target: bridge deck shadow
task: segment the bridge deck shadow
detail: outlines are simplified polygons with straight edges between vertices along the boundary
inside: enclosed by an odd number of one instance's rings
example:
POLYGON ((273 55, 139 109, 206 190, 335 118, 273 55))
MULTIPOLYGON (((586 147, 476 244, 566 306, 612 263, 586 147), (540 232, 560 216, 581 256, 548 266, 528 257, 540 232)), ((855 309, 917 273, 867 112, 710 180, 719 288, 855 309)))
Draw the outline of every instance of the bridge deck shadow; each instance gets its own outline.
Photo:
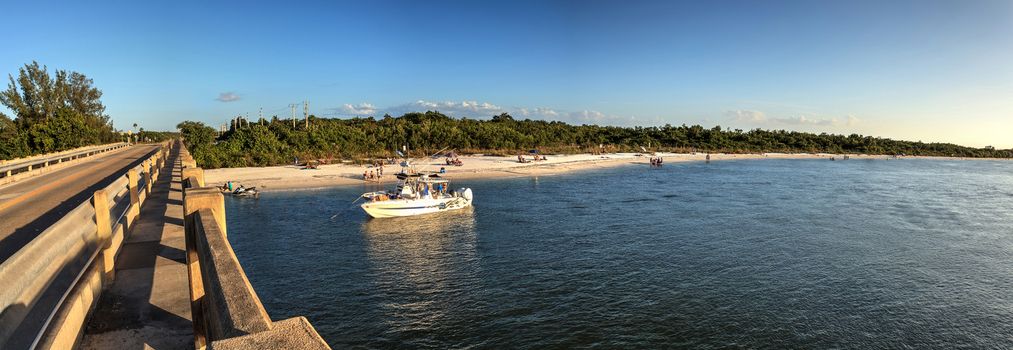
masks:
POLYGON ((123 247, 116 261, 116 276, 112 285, 104 291, 98 306, 88 323, 80 349, 100 349, 115 348, 123 350, 152 348, 157 349, 193 349, 193 340, 189 298, 188 276, 185 263, 185 244, 183 232, 183 221, 182 198, 178 154, 174 152, 168 157, 171 161, 160 172, 159 178, 152 190, 151 199, 143 206, 136 226, 125 240, 123 247))

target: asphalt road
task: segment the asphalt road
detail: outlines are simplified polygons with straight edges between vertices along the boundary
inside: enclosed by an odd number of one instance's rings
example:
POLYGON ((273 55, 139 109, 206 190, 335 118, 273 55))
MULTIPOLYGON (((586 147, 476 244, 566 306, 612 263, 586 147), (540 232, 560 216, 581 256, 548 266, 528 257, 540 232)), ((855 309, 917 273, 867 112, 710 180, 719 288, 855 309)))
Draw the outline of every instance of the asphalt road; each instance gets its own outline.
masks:
POLYGON ((137 145, 110 153, 82 159, 77 163, 60 169, 16 182, 0 188, 0 262, 4 261, 71 210, 90 198, 95 191, 108 185, 129 169, 139 163, 157 149, 157 145, 137 145))

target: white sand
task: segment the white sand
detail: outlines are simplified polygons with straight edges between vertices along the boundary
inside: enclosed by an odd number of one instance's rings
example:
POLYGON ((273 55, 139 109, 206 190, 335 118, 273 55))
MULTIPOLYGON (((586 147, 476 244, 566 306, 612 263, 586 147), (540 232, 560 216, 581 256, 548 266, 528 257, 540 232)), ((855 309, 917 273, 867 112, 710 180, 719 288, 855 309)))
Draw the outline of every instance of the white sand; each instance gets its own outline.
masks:
MULTIPOLYGON (((548 155, 548 160, 518 163, 516 157, 484 156, 461 156, 464 166, 446 166, 443 158, 416 161, 416 169, 423 171, 437 171, 444 166, 448 172, 443 176, 453 180, 458 179, 526 176, 544 176, 582 170, 589 170, 628 164, 649 165, 650 156, 637 156, 631 153, 601 155, 580 154, 572 155, 548 155)), ((207 185, 218 185, 230 180, 248 186, 255 186, 259 189, 270 190, 305 188, 316 188, 360 184, 364 183, 363 172, 376 169, 369 167, 345 164, 322 165, 316 170, 304 170, 296 166, 254 167, 205 170, 205 178, 207 185)), ((839 159, 844 155, 767 153, 765 154, 711 154, 711 160, 716 161, 734 159, 815 159, 835 156, 839 159)), ((706 153, 688 154, 660 153, 666 164, 691 161, 705 161, 706 153)), ((396 178, 392 175, 399 171, 400 167, 396 165, 384 167, 385 174, 382 183, 392 183, 396 178)), ((849 155, 853 158, 875 158, 886 159, 890 156, 849 155)))

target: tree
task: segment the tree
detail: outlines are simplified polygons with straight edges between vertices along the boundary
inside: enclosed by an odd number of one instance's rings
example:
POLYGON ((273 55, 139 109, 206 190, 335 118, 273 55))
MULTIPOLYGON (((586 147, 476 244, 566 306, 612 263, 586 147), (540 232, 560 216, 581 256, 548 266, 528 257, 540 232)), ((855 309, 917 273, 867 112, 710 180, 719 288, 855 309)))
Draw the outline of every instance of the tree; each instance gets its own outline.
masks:
POLYGON ((7 158, 45 152, 59 151, 69 148, 117 140, 108 116, 104 115, 105 107, 101 101, 102 92, 93 85, 93 81, 81 73, 58 70, 51 75, 46 66, 41 66, 35 61, 19 69, 17 78, 10 74, 8 88, 0 93, 0 103, 14 112, 13 120, 6 116, 2 117, 5 150, 0 153, 0 157, 7 158))
POLYGON ((741 153, 750 152, 849 152, 883 154, 955 155, 973 157, 1009 157, 1010 150, 978 149, 949 144, 929 144, 856 135, 815 134, 781 130, 735 130, 719 127, 705 128, 701 126, 624 127, 589 125, 570 125, 559 121, 515 120, 507 114, 494 115, 490 120, 458 119, 433 111, 407 113, 399 117, 336 119, 314 119, 313 127, 307 130, 282 123, 232 129, 215 140, 215 130, 199 122, 183 122, 179 126, 195 159, 205 168, 286 164, 294 157, 305 159, 338 157, 348 159, 391 156, 407 144, 413 155, 431 154, 445 147, 455 148, 462 153, 510 154, 535 148, 548 153, 566 153, 585 152, 603 143, 611 151, 640 152, 639 146, 650 145, 652 150, 681 152, 698 151, 741 153))

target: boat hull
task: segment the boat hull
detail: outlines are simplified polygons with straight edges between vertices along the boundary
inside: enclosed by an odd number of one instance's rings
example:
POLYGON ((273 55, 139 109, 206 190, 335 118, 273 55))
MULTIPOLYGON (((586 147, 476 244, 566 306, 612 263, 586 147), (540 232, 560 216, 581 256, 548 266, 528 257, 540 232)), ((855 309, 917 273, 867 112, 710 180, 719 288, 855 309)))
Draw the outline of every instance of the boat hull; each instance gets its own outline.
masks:
POLYGON ((409 200, 403 199, 380 201, 372 201, 361 205, 361 208, 370 216, 374 218, 399 217, 421 215, 461 209, 471 206, 471 200, 461 197, 433 198, 409 200))

